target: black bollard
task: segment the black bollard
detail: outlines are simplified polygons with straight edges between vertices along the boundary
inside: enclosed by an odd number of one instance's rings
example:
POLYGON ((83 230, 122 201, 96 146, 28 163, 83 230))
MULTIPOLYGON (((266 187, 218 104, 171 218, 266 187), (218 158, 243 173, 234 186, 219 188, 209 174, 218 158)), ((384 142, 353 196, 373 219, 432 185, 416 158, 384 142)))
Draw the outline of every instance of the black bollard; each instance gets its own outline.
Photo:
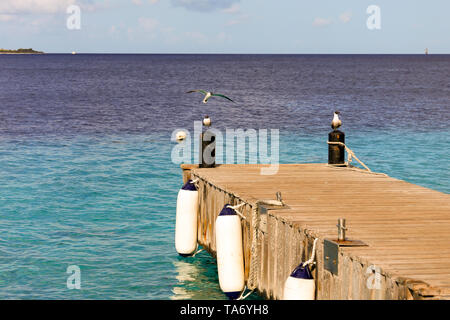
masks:
POLYGON ((215 136, 211 129, 210 131, 211 121, 207 115, 203 120, 203 124, 207 127, 200 135, 200 139, 199 148, 200 146, 199 155, 199 168, 215 168, 215 136))
MULTIPOLYGON (((343 145, 333 144, 329 144, 328 147, 328 164, 343 165, 345 164, 345 148, 343 145)), ((329 133, 329 136, 328 141, 331 142, 340 142, 345 144, 345 136, 344 132, 337 130, 333 130, 333 131, 329 133)))

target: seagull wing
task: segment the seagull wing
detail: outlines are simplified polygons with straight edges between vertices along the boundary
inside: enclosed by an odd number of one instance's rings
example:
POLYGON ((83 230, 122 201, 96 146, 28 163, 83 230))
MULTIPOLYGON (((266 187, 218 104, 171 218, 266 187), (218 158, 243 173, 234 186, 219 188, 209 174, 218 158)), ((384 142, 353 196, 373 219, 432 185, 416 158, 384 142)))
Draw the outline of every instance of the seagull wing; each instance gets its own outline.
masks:
POLYGON ((187 93, 200 92, 206 95, 208 93, 206 91, 202 90, 191 90, 185 93, 187 93))
POLYGON ((229 101, 234 102, 233 100, 226 96, 221 94, 212 94, 212 96, 215 96, 222 97, 229 100, 229 101))

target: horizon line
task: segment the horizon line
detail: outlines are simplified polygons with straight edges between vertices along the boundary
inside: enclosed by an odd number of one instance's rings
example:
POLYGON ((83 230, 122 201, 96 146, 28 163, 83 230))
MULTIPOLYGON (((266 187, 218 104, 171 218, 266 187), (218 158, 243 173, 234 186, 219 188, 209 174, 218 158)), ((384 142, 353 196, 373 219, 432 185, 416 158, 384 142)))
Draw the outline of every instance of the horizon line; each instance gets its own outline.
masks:
POLYGON ((73 55, 84 54, 111 54, 126 55, 124 54, 143 55, 425 55, 449 55, 450 53, 392 53, 250 53, 220 53, 214 52, 210 53, 192 52, 79 52, 73 51, 75 52, 44 52, 44 54, 69 54, 73 55))

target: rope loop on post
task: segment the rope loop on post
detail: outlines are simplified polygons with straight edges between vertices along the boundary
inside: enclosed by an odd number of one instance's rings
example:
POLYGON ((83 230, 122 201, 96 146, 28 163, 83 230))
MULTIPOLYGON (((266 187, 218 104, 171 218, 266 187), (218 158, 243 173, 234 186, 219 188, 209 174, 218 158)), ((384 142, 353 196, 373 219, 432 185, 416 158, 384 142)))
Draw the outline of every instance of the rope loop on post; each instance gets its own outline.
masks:
POLYGON ((240 204, 235 206, 228 205, 227 207, 233 209, 236 213, 237 214, 243 219, 245 220, 247 219, 244 214, 237 210, 238 209, 246 204, 245 202, 244 202, 240 204))
POLYGON ((362 161, 358 159, 353 151, 343 143, 341 142, 333 142, 327 141, 328 144, 332 145, 336 145, 343 146, 347 152, 348 154, 347 162, 346 165, 347 165, 352 161, 352 157, 360 163, 367 171, 372 172, 362 161))
POLYGON ((311 255, 310 259, 303 263, 303 267, 305 267, 311 264, 312 264, 316 263, 314 262, 315 258, 316 244, 319 238, 316 238, 313 243, 313 246, 311 255))

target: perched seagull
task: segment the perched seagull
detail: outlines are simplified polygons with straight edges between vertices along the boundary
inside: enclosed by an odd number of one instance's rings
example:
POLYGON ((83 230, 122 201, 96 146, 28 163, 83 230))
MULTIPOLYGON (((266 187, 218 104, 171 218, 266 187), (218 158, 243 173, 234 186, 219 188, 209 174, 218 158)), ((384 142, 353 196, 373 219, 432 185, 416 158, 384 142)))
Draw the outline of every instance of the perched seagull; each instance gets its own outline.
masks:
POLYGON ((342 124, 342 122, 339 118, 340 111, 339 113, 339 111, 335 111, 334 113, 334 117, 331 123, 331 127, 335 130, 339 128, 342 124))
POLYGON ((227 99, 232 102, 234 102, 233 100, 226 96, 221 94, 218 94, 210 92, 203 90, 192 90, 187 92, 188 93, 199 92, 205 95, 205 96, 202 102, 206 104, 209 98, 214 97, 214 96, 221 97, 227 99))
POLYGON ((205 116, 205 118, 203 120, 203 125, 207 126, 211 126, 211 118, 208 117, 210 116, 205 116))

